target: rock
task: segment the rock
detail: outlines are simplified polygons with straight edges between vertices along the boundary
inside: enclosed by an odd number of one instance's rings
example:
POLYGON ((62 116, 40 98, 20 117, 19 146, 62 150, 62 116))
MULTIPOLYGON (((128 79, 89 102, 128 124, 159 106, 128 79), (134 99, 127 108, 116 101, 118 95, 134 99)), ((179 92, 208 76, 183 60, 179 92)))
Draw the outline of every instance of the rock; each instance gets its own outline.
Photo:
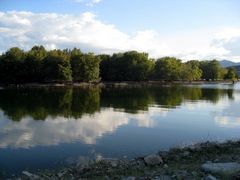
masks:
POLYGON ((165 165, 163 166, 165 169, 169 167, 168 166, 167 164, 163 164, 165 165))
POLYGON ((195 171, 193 171, 190 173, 194 176, 197 176, 199 174, 195 171))
POLYGON ((118 162, 113 161, 111 162, 110 163, 112 167, 117 167, 118 166, 118 162))
POLYGON ((83 156, 79 156, 77 160, 77 167, 81 167, 79 166, 84 167, 88 167, 90 163, 91 162, 89 157, 83 156))
POLYGON ((190 154, 190 152, 188 151, 184 151, 183 154, 184 157, 188 157, 190 154))
POLYGON ((122 178, 122 180, 133 180, 137 179, 133 176, 128 176, 130 177, 122 178))
POLYGON ((22 174, 23 174, 31 179, 39 179, 40 177, 31 173, 27 171, 23 171, 22 174))
POLYGON ((158 155, 164 159, 165 158, 168 156, 168 151, 159 151, 158 155))
POLYGON ((173 179, 169 176, 165 175, 162 175, 157 178, 154 178, 154 180, 169 180, 173 179))
POLYGON ((209 175, 205 177, 204 180, 216 180, 218 179, 211 175, 209 175))
POLYGON ((147 155, 149 156, 144 157, 144 162, 148 165, 152 166, 162 164, 163 162, 162 158, 160 156, 153 154, 151 155, 147 155))
POLYGON ((112 180, 107 176, 106 177, 105 175, 104 180, 112 180))
POLYGON ((103 156, 98 154, 97 156, 96 154, 95 161, 96 163, 97 161, 97 163, 103 160, 103 156))
POLYGON ((202 170, 206 172, 212 173, 215 174, 213 173, 222 174, 232 174, 236 173, 240 171, 240 164, 238 163, 233 162, 229 162, 227 163, 206 163, 201 166, 202 170))

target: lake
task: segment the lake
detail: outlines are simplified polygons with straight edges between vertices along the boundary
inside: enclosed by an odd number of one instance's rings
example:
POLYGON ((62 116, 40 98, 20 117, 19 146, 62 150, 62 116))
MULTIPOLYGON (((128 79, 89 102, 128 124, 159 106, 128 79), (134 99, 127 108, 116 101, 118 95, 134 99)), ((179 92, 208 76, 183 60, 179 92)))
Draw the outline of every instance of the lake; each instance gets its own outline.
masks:
POLYGON ((75 162, 79 157, 86 156, 91 158, 104 157, 131 158, 168 149, 177 146, 181 146, 203 141, 221 141, 240 138, 240 83, 235 84, 213 84, 174 86, 154 86, 132 87, 56 88, 9 88, 0 90, 0 176, 10 176, 25 170, 34 171, 40 169, 60 167, 75 162))

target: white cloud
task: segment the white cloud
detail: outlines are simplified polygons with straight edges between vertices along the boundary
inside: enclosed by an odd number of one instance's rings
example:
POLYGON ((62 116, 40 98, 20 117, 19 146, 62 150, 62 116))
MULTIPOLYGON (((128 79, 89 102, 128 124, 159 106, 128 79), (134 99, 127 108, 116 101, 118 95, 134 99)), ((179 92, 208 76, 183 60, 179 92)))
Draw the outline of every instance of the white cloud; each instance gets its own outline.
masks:
POLYGON ((91 7, 95 5, 96 4, 100 3, 102 0, 72 0, 77 3, 82 3, 86 5, 86 6, 90 6, 91 7))
MULTIPOLYGON (((170 35, 168 35, 149 29, 137 31, 131 35, 120 30, 115 25, 106 23, 98 19, 94 13, 88 12, 78 15, 61 14, 51 13, 43 13, 21 12, 12 11, 10 12, 0 12, 0 51, 2 52, 13 46, 18 46, 24 49, 28 50, 34 45, 39 44, 43 45, 49 49, 58 48, 67 48, 78 47, 85 51, 92 51, 98 53, 110 53, 122 51, 133 50, 144 51, 149 53, 151 57, 174 56, 185 59, 210 59, 214 58, 219 59, 225 59, 240 60, 240 28, 212 29, 201 29, 194 31, 182 33, 181 32, 170 35)), ((80 2, 100 3, 99 0, 86 1, 84 0, 76 0, 80 2)))

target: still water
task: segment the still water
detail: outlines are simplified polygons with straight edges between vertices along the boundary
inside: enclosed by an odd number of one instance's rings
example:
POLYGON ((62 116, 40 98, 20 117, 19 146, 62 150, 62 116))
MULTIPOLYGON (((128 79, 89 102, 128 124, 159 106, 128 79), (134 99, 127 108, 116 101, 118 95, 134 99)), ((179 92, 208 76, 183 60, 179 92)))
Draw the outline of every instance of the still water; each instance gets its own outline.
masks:
POLYGON ((121 87, 115 88, 111 87, 99 88, 44 88, 0 89, 0 176, 21 172, 26 169, 32 171, 47 168, 55 168, 77 159, 81 156, 86 156, 93 158, 97 156, 108 157, 130 158, 167 149, 174 146, 179 146, 207 140, 222 140, 240 138, 240 84, 231 85, 225 84, 208 85, 178 86, 138 87, 121 87))

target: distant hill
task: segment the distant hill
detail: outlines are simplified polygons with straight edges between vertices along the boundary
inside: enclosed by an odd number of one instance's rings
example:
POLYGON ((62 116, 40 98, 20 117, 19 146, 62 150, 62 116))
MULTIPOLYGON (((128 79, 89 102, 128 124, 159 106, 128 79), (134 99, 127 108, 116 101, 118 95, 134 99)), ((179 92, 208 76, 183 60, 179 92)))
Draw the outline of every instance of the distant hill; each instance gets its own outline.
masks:
POLYGON ((222 60, 218 62, 220 63, 222 67, 227 67, 240 66, 240 62, 236 63, 229 60, 222 60))

